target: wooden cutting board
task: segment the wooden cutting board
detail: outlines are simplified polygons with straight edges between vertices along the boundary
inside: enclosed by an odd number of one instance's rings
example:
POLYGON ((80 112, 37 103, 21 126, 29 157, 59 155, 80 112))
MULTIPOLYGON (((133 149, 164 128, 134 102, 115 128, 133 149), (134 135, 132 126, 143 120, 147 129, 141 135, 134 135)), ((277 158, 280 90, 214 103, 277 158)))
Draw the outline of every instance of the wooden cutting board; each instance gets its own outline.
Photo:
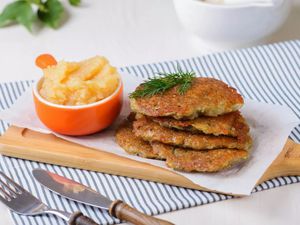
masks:
MULTIPOLYGON (((136 178, 174 185, 184 187, 201 190, 212 191, 197 185, 193 183, 186 178, 171 171, 147 164, 122 157, 109 153, 81 146, 61 139, 51 134, 43 134, 22 128, 10 127, 4 135, 0 137, 0 151, 3 155, 30 160, 70 167, 83 169, 136 178)), ((262 182, 269 179, 280 176, 293 175, 300 175, 300 145, 288 139, 281 153, 267 170, 261 178, 258 183, 262 182)))

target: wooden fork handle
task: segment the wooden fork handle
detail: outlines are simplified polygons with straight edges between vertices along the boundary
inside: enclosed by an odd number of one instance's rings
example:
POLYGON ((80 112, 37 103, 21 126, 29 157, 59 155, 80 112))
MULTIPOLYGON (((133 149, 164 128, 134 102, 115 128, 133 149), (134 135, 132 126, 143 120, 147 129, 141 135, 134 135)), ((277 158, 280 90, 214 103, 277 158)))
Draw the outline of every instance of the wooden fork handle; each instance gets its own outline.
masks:
POLYGON ((115 200, 111 205, 109 211, 110 214, 115 217, 121 219, 119 220, 124 220, 133 224, 138 225, 174 225, 174 224, 164 220, 158 219, 154 217, 146 215, 147 214, 142 213, 128 205, 120 200, 115 200))
POLYGON ((71 217, 69 221, 69 225, 100 225, 94 221, 90 218, 84 215, 80 212, 75 212, 71 217))

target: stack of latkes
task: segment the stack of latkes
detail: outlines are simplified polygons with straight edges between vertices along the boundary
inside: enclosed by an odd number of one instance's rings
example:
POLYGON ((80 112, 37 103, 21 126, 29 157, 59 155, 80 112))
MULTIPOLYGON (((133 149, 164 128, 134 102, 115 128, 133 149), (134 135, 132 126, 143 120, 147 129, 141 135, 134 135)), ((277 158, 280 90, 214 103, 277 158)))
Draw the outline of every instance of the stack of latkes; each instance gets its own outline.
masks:
MULTIPOLYGON (((175 86, 162 93, 155 94, 149 97, 130 98, 131 108, 133 112, 121 126, 117 129, 116 138, 118 144, 130 154, 134 154, 142 157, 165 160, 168 167, 178 170, 189 172, 217 172, 233 166, 246 160, 249 156, 252 141, 249 135, 249 128, 241 114, 238 110, 243 106, 243 99, 237 91, 221 81, 211 78, 194 78, 190 87, 184 94, 179 92, 179 87, 175 86)), ((137 90, 143 89, 143 85, 140 85, 137 90)))

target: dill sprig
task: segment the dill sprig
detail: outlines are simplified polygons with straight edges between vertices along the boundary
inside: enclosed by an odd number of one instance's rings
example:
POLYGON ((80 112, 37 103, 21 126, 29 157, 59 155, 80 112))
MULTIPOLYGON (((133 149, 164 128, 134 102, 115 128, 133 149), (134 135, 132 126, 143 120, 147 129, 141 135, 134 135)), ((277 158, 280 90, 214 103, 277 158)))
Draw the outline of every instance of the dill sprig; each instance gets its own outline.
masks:
POLYGON ((149 79, 143 83, 142 84, 141 88, 136 90, 129 95, 130 98, 150 97, 157 94, 161 94, 173 87, 179 85, 177 91, 178 89, 179 94, 183 94, 191 87, 192 81, 195 77, 195 72, 191 71, 190 72, 186 72, 182 71, 180 67, 178 67, 177 72, 171 73, 157 73, 158 76, 149 79))

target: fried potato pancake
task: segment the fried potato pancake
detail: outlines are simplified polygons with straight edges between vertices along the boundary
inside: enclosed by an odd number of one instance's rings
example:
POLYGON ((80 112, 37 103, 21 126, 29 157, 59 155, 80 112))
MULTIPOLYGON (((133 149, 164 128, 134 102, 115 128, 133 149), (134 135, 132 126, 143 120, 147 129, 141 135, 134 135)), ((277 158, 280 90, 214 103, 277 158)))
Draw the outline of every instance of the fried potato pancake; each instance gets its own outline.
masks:
POLYGON ((133 131, 136 136, 141 138, 146 141, 153 142, 157 141, 166 144, 187 148, 191 148, 196 150, 215 149, 219 148, 242 149, 247 150, 251 147, 252 141, 250 136, 246 133, 240 133, 237 137, 223 136, 218 136, 202 134, 197 134, 189 132, 172 129, 160 126, 158 123, 154 122, 150 119, 142 115, 139 115, 136 121, 133 122, 133 131))
POLYGON ((151 144, 155 153, 156 151, 162 158, 166 158, 166 163, 168 167, 178 170, 188 172, 217 172, 229 168, 238 164, 244 161, 249 158, 249 154, 246 150, 228 149, 218 149, 202 151, 197 151, 190 149, 180 148, 156 142, 154 142, 151 144))
POLYGON ((120 126, 117 130, 116 133, 115 138, 116 136, 116 142, 128 153, 133 155, 137 155, 141 157, 148 158, 156 159, 160 159, 160 157, 158 154, 154 153, 152 147, 149 143, 149 142, 145 141, 141 138, 135 136, 132 129, 133 129, 132 124, 132 116, 130 116, 129 119, 125 120, 120 126))
MULTIPOLYGON (((201 115, 208 116, 216 116, 235 111, 241 108, 244 102, 242 96, 233 88, 221 81, 213 78, 198 77, 194 79, 191 86, 183 95, 178 92, 178 85, 172 88, 163 93, 149 97, 133 98, 130 99, 131 109, 135 112, 154 117, 167 116, 177 119, 194 119, 201 115)), ((136 88, 142 90, 143 86, 142 84, 136 88)))
POLYGON ((177 120, 171 117, 150 117, 153 121, 158 123, 162 126, 170 128, 175 128, 179 130, 183 130, 192 132, 197 133, 195 132, 200 132, 206 134, 212 134, 217 136, 222 135, 237 137, 239 133, 243 132, 244 133, 249 133, 249 128, 240 112, 237 111, 215 117, 208 117, 204 116, 191 120, 177 120))

